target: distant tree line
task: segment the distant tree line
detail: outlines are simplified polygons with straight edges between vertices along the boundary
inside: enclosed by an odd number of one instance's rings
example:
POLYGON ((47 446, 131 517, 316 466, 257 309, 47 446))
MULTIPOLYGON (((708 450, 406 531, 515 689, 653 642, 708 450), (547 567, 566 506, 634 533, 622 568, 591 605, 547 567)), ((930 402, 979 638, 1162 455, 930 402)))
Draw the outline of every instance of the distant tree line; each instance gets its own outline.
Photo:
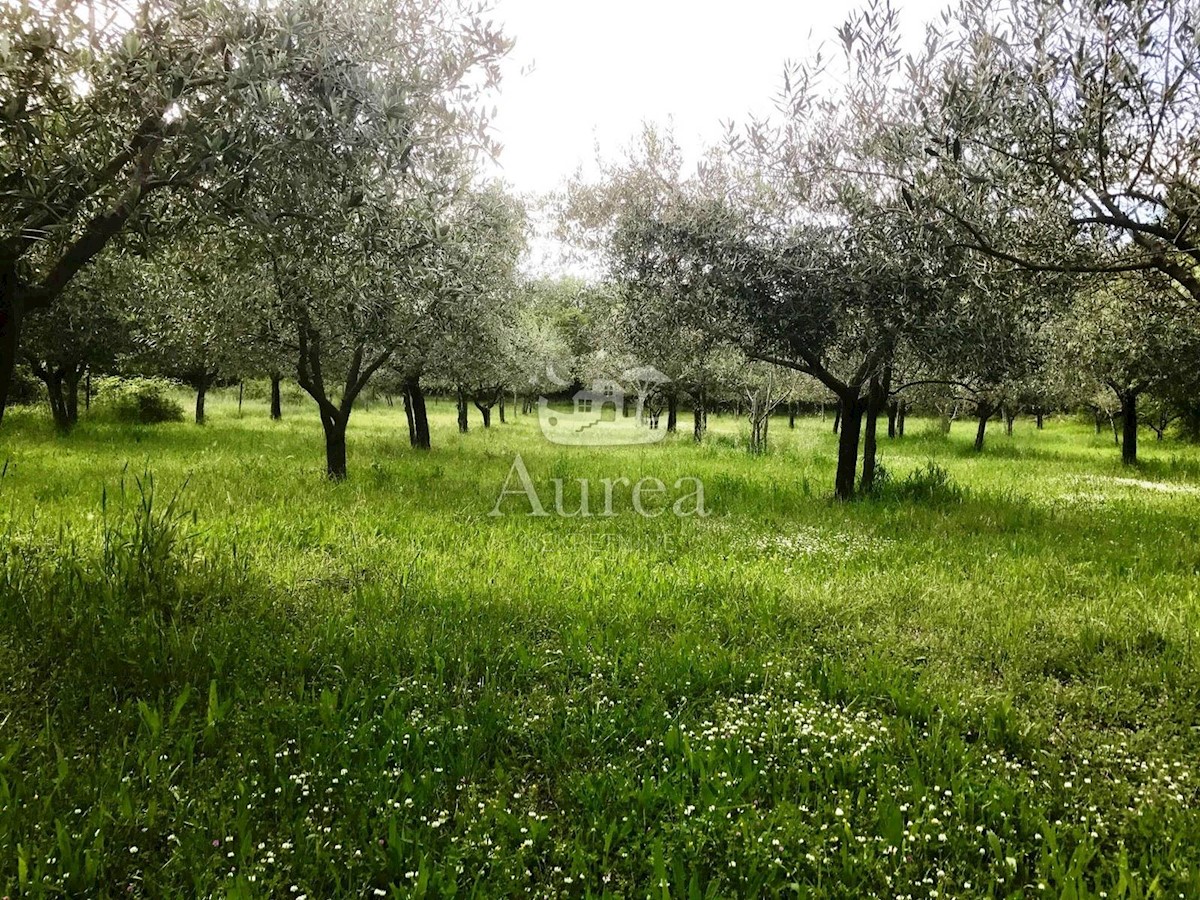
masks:
MULTIPOLYGON (((948 423, 963 414, 976 420, 976 448, 983 450, 988 422, 1027 410, 1041 423, 1048 411, 1088 409, 1113 425, 1126 463, 1136 462, 1139 424, 1149 424, 1160 437, 1175 419, 1194 436, 1200 424, 1200 187, 1195 180, 1200 116, 1200 9, 1179 0, 1071 4, 1034 0, 1002 4, 968 0, 930 25, 920 52, 902 53, 898 15, 887 2, 870 2, 838 28, 835 52, 824 51, 786 69, 775 116, 736 130, 690 170, 669 133, 650 127, 622 159, 605 163, 600 179, 572 183, 559 201, 564 232, 602 256, 627 309, 623 339, 649 360, 689 383, 697 407, 713 396, 708 367, 724 353, 795 371, 836 402, 839 452, 834 492, 842 499, 871 489, 877 468, 877 424, 886 413, 889 433, 897 433, 909 408, 936 409, 948 423)), ((752 436, 759 403, 749 402, 752 436)))
POLYGON ((750 450, 765 451, 772 420, 820 411, 839 437, 834 493, 843 500, 874 489, 881 437, 902 438, 910 413, 972 421, 979 451, 994 421, 1010 431, 1017 415, 1086 414, 1136 463, 1139 428, 1200 438, 1200 141, 1200 54, 1196 6, 1177 0, 1140 0, 1126 4, 967 0, 929 26, 920 52, 902 53, 897 12, 878 0, 851 14, 828 49, 786 69, 775 116, 738 129, 691 167, 669 133, 651 126, 621 159, 602 161, 600 178, 570 182, 550 203, 559 236, 605 262, 602 282, 523 277, 518 270, 531 222, 524 204, 482 175, 481 161, 494 152, 487 101, 510 43, 470 0, 320 0, 47 4, 19 0, 0 9, 0 415, 34 377, 61 430, 74 426, 93 374, 162 375, 192 388, 198 424, 211 388, 257 378, 269 385, 271 416, 283 416, 284 384, 295 383, 312 399, 323 427, 327 475, 344 478, 350 414, 369 396, 403 404, 411 446, 431 448, 426 393, 453 396, 460 430, 532 412, 538 396, 565 396, 595 381, 632 377, 648 426, 704 439, 712 410, 744 415, 750 450))

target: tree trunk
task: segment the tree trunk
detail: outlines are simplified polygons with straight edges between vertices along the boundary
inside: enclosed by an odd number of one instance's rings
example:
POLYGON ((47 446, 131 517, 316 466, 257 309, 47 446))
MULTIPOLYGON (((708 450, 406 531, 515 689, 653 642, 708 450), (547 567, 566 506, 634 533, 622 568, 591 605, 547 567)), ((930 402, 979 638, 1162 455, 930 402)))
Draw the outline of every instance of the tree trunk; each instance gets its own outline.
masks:
POLYGON ((85 407, 85 411, 90 411, 90 404, 92 395, 91 384, 91 372, 89 367, 85 374, 85 379, 84 383, 85 387, 84 393, 85 407))
POLYGON ((888 421, 887 430, 887 436, 891 439, 897 438, 897 427, 899 411, 899 401, 893 401, 887 404, 887 417, 888 421))
POLYGON ((1122 393, 1120 397, 1121 403, 1122 431, 1122 462, 1126 465, 1133 465, 1137 463, 1137 445, 1138 435, 1137 404, 1138 392, 1130 390, 1122 393))
POLYGON ((1007 437, 1012 437, 1013 431, 1013 426, 1015 419, 1015 411, 1005 406, 1003 414, 1005 419, 1006 433, 1007 437))
POLYGON ((327 477, 331 480, 340 481, 346 478, 347 472, 346 436, 348 420, 347 416, 331 416, 323 413, 322 418, 325 437, 327 467, 327 477))
POLYGON ((835 479, 835 497, 839 500, 846 501, 853 498, 855 491, 855 476, 857 472, 859 443, 864 405, 861 397, 854 396, 845 396, 839 404, 838 415, 840 422, 837 469, 835 479))
POLYGON ((675 433, 677 430, 678 404, 678 398, 676 394, 672 393, 667 395, 667 424, 666 429, 668 433, 675 433))
POLYGON ((500 392, 498 403, 498 409, 500 424, 506 424, 505 405, 505 397, 503 391, 500 392))
POLYGON ((836 406, 832 429, 833 434, 838 434, 841 425, 842 415, 842 403, 840 399, 836 406))
POLYGON ((13 380, 19 347, 20 328, 22 323, 22 312, 20 303, 16 295, 15 273, 3 272, 0 276, 0 423, 7 405, 13 380))
POLYGON ((466 392, 464 387, 460 385, 457 390, 457 400, 458 428, 461 433, 467 433, 469 429, 469 422, 467 400, 466 392))
POLYGON ((1098 437, 1102 432, 1102 427, 1103 419, 1101 410, 1095 410, 1094 414, 1095 433, 1098 437))
POLYGON ((862 493, 872 492, 876 470, 877 440, 877 429, 878 419, 886 399, 883 387, 877 378, 872 378, 868 389, 861 484, 862 493))
POLYGON ((427 450, 431 448, 430 432, 425 397, 420 382, 420 375, 413 375, 406 382, 406 393, 411 407, 415 436, 415 442, 414 446, 418 449, 427 450))
POLYGON ((980 404, 977 409, 978 425, 974 445, 975 452, 981 452, 984 447, 986 428, 988 419, 992 416, 995 410, 990 404, 980 404))
POLYGON ((46 383, 50 396, 50 403, 53 420, 57 429, 64 432, 69 430, 70 426, 66 409, 66 404, 63 389, 63 380, 61 374, 57 373, 46 383))
POLYGON ((795 429, 796 413, 796 404, 794 401, 789 403, 789 429, 795 429))
POLYGON ((484 428, 489 429, 491 425, 491 406, 484 406, 476 404, 481 414, 482 422, 484 428))
POLYGON ((1044 412, 1042 408, 1038 407, 1035 412, 1035 421, 1037 430, 1044 430, 1044 412))
POLYGON ((698 443, 702 442, 706 428, 706 417, 704 401, 704 392, 702 388, 696 394, 693 401, 693 434, 694 442, 698 443))
POLYGON ((63 391, 63 373, 61 369, 44 369, 37 365, 34 371, 43 382, 47 390, 48 399, 53 421, 57 430, 61 432, 69 431, 70 423, 67 412, 67 406, 63 391))
POLYGON ((899 403, 897 417, 897 431, 898 437, 903 438, 905 434, 905 426, 907 411, 907 402, 902 399, 899 403))
POLYGON ((205 423, 205 404, 206 394, 208 387, 208 378, 203 378, 196 384, 197 394, 195 409, 195 420, 196 424, 201 425, 205 423))
POLYGON ((282 376, 274 373, 271 377, 271 387, 270 418, 273 420, 281 420, 282 416, 281 399, 281 386, 282 376))
POLYGON ((415 448, 417 445, 417 440, 414 416, 413 415, 413 404, 406 384, 404 388, 402 398, 410 440, 410 446, 415 448))
POLYGON ((66 391, 66 418, 70 427, 74 427, 78 421, 79 405, 78 401, 81 372, 77 367, 67 372, 65 377, 66 391))

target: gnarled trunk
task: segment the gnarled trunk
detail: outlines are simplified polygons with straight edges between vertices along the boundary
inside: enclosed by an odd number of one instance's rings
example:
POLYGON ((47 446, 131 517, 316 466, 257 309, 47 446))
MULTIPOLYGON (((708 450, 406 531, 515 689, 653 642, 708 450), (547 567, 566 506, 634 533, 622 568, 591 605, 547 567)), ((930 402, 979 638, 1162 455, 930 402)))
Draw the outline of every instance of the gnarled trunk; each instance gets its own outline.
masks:
POLYGON ((417 447, 417 441, 415 423, 412 407, 412 402, 406 387, 403 392, 402 400, 410 441, 410 446, 417 447))
POLYGON ((343 415, 336 415, 325 413, 322 418, 325 439, 326 457, 326 473, 329 480, 339 481, 344 480, 347 475, 346 437, 348 417, 343 415))
POLYGON ((46 387, 53 421, 57 429, 62 432, 68 431, 70 426, 63 389, 63 374, 61 369, 46 370, 38 367, 34 370, 46 387))
POLYGON ((1137 417, 1137 404, 1138 392, 1134 390, 1124 391, 1120 396, 1122 424, 1122 462, 1126 465, 1134 465, 1137 461, 1138 424, 1137 417))
POLYGON ((78 423, 79 409, 78 397, 79 393, 79 385, 82 375, 81 368, 71 368, 65 374, 64 382, 66 387, 65 408, 67 421, 70 427, 74 427, 78 423))
POLYGON ((195 424, 202 425, 205 421, 205 403, 207 390, 209 386, 209 378, 201 378, 196 383, 197 394, 195 406, 195 424))
POLYGON ((861 489, 863 493, 869 493, 873 488, 876 471, 877 441, 877 430, 878 418, 883 409, 886 398, 883 387, 877 378, 871 378, 867 399, 861 489))
POLYGON ((270 417, 273 421, 282 419, 281 396, 281 386, 282 376, 274 373, 271 377, 271 388, 270 417))
POLYGON ((668 433, 675 433, 677 430, 678 406, 678 396, 673 392, 667 395, 667 420, 666 429, 668 433))
POLYGON ((491 427, 491 412, 496 403, 503 403, 503 387, 487 388, 481 388, 471 396, 474 404, 481 414, 483 426, 486 430, 491 427))
POLYGON ((413 421, 413 431, 415 439, 413 446, 418 449, 427 450, 431 448, 430 433, 425 398, 419 375, 412 375, 405 382, 406 399, 410 407, 413 421))
POLYGON ((855 393, 843 396, 838 409, 840 423, 837 468, 835 479, 835 497, 839 500, 845 501, 853 498, 855 491, 855 478, 858 466, 858 454, 864 405, 863 399, 855 393))
POLYGON ((77 366, 61 365, 53 368, 35 359, 30 359, 31 370, 45 385, 53 421, 59 431, 65 433, 71 430, 78 421, 78 387, 83 367, 77 366))
POLYGON ((460 433, 467 433, 469 429, 468 402, 465 388, 460 385, 457 390, 457 420, 460 433))
POLYGON ((982 402, 977 405, 977 416, 978 420, 977 431, 974 444, 974 448, 976 452, 981 452, 984 446, 987 422, 996 410, 990 403, 982 402))

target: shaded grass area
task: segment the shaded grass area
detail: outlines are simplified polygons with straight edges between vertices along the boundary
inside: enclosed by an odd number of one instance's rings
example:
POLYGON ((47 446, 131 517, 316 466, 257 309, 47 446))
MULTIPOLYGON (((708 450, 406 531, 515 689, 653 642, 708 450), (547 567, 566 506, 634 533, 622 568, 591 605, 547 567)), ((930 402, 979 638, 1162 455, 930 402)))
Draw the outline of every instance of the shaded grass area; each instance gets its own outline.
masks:
POLYGON ((0 616, 0 848, 0 886, 9 895, 494 896, 1192 896, 1200 893, 1195 773, 1200 700, 1197 660, 1200 451, 1170 442, 1147 444, 1141 469, 1123 470, 1109 437, 1065 421, 991 436, 983 456, 969 451, 974 430, 960 425, 949 438, 911 420, 909 438, 881 443, 889 480, 880 498, 841 506, 829 501, 836 446, 827 421, 776 422, 765 458, 746 454, 739 421, 714 418, 711 442, 695 447, 686 435, 641 448, 560 448, 542 440, 533 417, 458 436, 450 404, 432 407, 434 451, 409 451, 402 411, 374 405, 351 420, 348 483, 325 483, 319 427, 310 409, 294 406, 275 424, 261 405, 213 402, 208 425, 119 426, 89 421, 63 439, 37 413, 17 412, 0 431, 0 616), (628 492, 616 492, 613 516, 528 518, 517 496, 489 515, 518 452, 549 509, 560 477, 567 510, 578 508, 580 478, 702 479, 708 517, 636 516, 628 492), (953 492, 906 493, 897 487, 932 463, 949 473, 953 492))

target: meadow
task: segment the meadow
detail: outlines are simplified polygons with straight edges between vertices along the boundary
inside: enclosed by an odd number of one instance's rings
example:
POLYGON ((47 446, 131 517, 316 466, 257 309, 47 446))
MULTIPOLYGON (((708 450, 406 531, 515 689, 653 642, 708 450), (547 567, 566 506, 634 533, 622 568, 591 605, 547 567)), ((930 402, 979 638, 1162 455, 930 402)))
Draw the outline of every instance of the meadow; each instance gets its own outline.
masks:
POLYGON ((743 421, 722 416, 699 447, 685 433, 643 448, 569 448, 546 443, 531 415, 459 436, 451 403, 431 405, 434 450, 411 451, 401 409, 374 402, 350 421, 348 481, 325 482, 319 422, 311 408, 295 402, 273 423, 262 403, 211 398, 207 425, 124 426, 87 417, 63 438, 40 410, 11 410, 0 430, 0 888, 3 896, 240 897, 997 897, 1200 897, 1200 579, 1200 447, 1145 440, 1138 468, 1123 468, 1111 437, 1068 417, 993 429, 983 454, 972 452, 973 425, 960 421, 946 437, 933 423, 910 418, 906 438, 880 441, 887 478, 877 497, 841 505, 830 500, 836 449, 829 419, 773 420, 767 455, 746 453, 743 421), (489 516, 518 453, 549 509, 558 477, 573 507, 575 478, 700 478, 708 516, 639 516, 619 492, 611 516, 529 517, 517 497, 489 516))

